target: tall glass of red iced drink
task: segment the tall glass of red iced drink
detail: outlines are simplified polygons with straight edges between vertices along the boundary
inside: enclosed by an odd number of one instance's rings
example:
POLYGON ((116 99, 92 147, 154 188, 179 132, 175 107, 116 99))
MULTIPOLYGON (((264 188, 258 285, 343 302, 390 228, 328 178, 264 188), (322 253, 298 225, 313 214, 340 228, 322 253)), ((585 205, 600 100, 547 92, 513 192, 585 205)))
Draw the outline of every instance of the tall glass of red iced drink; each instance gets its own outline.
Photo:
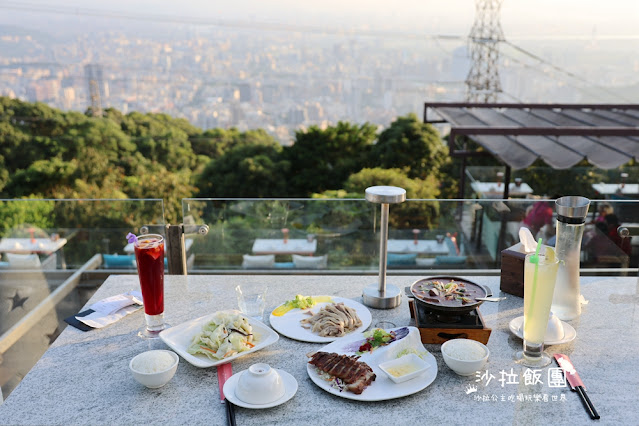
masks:
POLYGON ((137 266, 145 313, 146 326, 140 333, 142 337, 153 338, 157 338, 160 331, 165 328, 164 315, 164 239, 161 235, 155 234, 146 234, 138 237, 134 244, 137 266))

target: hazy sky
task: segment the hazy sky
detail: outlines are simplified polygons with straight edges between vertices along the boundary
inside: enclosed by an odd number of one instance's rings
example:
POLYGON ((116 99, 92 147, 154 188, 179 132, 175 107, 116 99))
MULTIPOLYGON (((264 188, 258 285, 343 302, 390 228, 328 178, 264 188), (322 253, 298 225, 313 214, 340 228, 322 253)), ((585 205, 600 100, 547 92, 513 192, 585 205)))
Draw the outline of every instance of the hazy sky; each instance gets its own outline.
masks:
MULTIPOLYGON (((260 22, 282 22, 293 24, 340 27, 344 28, 354 26, 375 29, 390 29, 429 34, 444 34, 467 35, 472 25, 475 13, 475 0, 274 0, 113 0, 99 2, 82 0, 0 0, 0 23, 25 23, 38 21, 47 13, 39 11, 20 11, 2 7, 9 5, 40 8, 46 5, 70 10, 74 7, 88 9, 99 9, 136 14, 152 13, 180 17, 193 17, 223 20, 242 20, 260 22)), ((639 0, 504 0, 502 4, 501 23, 506 37, 541 36, 617 36, 639 36, 639 0)))

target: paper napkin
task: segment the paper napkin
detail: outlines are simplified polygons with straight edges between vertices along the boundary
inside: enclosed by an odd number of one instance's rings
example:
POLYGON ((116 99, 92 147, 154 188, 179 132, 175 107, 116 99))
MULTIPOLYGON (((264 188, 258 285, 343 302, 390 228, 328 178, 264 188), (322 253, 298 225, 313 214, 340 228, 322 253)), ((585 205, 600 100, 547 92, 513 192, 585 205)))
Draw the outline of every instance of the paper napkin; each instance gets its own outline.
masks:
POLYGON ((519 237, 522 244, 526 253, 532 253, 536 251, 537 245, 537 241, 535 241, 534 237, 529 229, 525 227, 521 227, 519 231, 519 237))
POLYGON ((89 306, 88 310, 94 311, 85 316, 83 311, 74 318, 92 328, 101 328, 113 323, 137 310, 143 305, 141 292, 137 291, 130 291, 127 293, 114 296, 99 301, 89 306))

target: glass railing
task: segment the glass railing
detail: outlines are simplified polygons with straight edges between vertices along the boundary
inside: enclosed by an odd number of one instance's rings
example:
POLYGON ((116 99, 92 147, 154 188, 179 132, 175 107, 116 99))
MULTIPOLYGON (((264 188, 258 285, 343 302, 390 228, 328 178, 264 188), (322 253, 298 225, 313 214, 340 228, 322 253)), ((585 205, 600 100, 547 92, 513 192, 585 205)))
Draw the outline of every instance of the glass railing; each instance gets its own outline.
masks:
POLYGON ((156 231, 164 230, 164 208, 162 200, 47 200, 21 199, 17 200, 0 200, 0 321, 0 386, 5 397, 10 393, 66 326, 64 318, 77 314, 101 283, 97 282, 95 286, 79 285, 84 272, 103 270, 105 276, 110 273, 137 273, 132 253, 125 247, 127 243, 125 237, 128 232, 139 232, 140 226, 149 226, 156 231))
MULTIPOLYGON (((591 167, 573 167, 569 169, 558 170, 547 167, 531 167, 520 170, 512 171, 511 176, 510 196, 514 198, 554 198, 561 194, 577 194, 591 199, 610 198, 626 200, 639 198, 639 167, 625 167, 607 170, 591 167)), ((466 198, 502 198, 506 168, 502 166, 472 166, 466 168, 464 193, 466 198)))
MULTIPOLYGON (((185 199, 182 203, 185 223, 208 224, 211 231, 205 236, 186 235, 189 273, 203 273, 236 271, 244 273, 371 272, 378 271, 380 207, 361 199, 185 199)), ((417 270, 438 270, 474 272, 490 270, 499 274, 503 252, 519 243, 519 229, 523 226, 530 228, 536 238, 542 237, 549 244, 554 244, 555 223, 554 201, 525 199, 504 200, 490 199, 460 200, 408 200, 404 203, 390 206, 388 253, 387 264, 390 273, 411 273, 417 270), (533 218, 531 212, 537 203, 547 203, 552 214, 547 217, 533 218)), ((617 236, 616 225, 598 219, 598 210, 604 204, 608 204, 621 223, 631 225, 639 209, 639 202, 627 200, 593 200, 584 230, 581 265, 584 270, 605 268, 608 274, 628 274, 628 268, 637 266, 639 245, 636 237, 624 239, 617 236)))

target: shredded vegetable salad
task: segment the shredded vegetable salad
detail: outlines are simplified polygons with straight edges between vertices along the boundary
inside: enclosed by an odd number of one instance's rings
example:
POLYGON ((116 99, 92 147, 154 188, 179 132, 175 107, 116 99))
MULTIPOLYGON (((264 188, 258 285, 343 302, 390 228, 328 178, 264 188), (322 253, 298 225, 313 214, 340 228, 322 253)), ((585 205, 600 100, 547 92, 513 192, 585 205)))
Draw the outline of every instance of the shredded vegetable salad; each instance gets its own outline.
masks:
POLYGON ((203 326, 202 331, 194 336, 191 344, 186 351, 191 354, 202 354, 213 360, 220 360, 250 349, 254 347, 254 336, 252 332, 252 328, 245 315, 225 312, 219 312, 213 317, 211 321, 203 326))
POLYGON ((340 392, 343 392, 345 388, 345 384, 343 380, 337 377, 333 376, 328 373, 323 371, 316 367, 315 370, 319 377, 325 381, 329 383, 330 386, 340 392))

